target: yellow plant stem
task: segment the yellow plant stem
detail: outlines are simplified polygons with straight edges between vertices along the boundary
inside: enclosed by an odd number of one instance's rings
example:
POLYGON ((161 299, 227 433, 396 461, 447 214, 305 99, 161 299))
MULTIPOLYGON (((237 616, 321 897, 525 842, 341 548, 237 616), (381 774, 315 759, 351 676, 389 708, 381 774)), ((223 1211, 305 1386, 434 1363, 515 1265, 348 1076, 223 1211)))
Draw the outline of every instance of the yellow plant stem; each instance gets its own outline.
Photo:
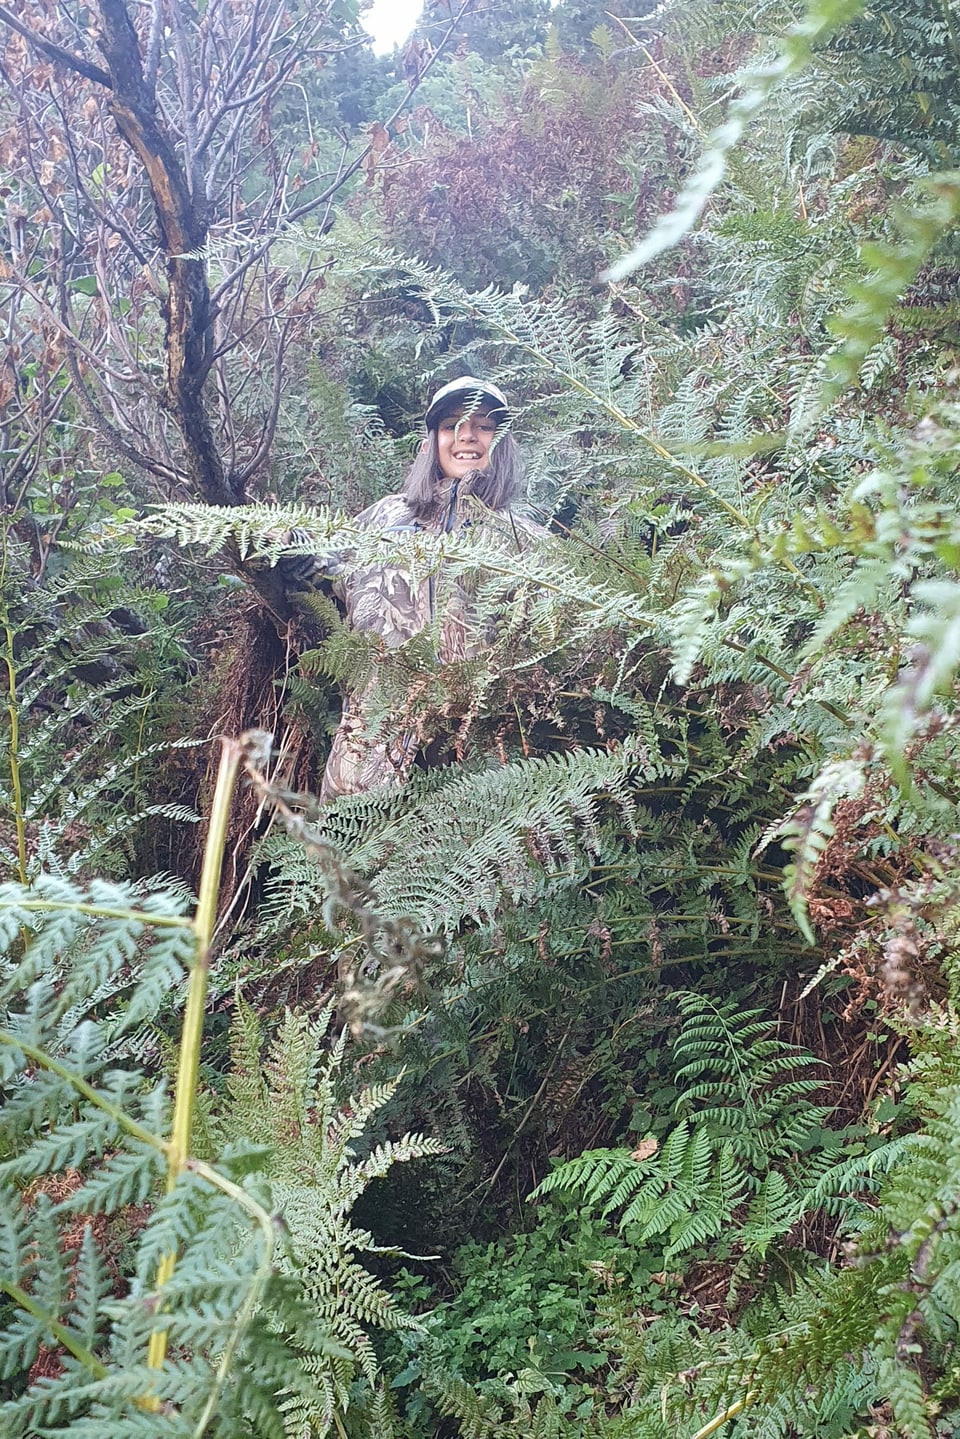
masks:
POLYGON ((8 702, 7 707, 10 725, 8 760, 14 805, 14 817, 17 837, 18 877, 21 884, 28 884, 26 834, 19 761, 19 714, 14 657, 14 639, 10 624, 4 623, 5 651, 4 657, 7 673, 8 702))
MULTIPOLYGON (((179 1055, 171 1139, 168 1149, 167 1190, 172 1190, 187 1165, 195 1107, 204 1014, 208 987, 210 952, 214 932, 221 871, 232 797, 242 753, 241 743, 233 739, 223 739, 221 755, 204 854, 198 902, 193 922, 196 939, 196 953, 190 978, 179 1055)), ((166 1354, 168 1331, 156 1331, 150 1338, 147 1363, 150 1368, 162 1368, 166 1354)), ((176 1263, 176 1253, 168 1253, 158 1266, 157 1287, 162 1288, 171 1279, 176 1263)), ((141 1401, 145 1407, 159 1408, 159 1401, 154 1394, 141 1401)))
POLYGON ((52 911, 76 913, 100 918, 124 920, 158 928, 170 927, 183 928, 194 928, 195 921, 187 916, 156 913, 146 910, 139 910, 122 907, 96 905, 91 903, 42 899, 28 900, 18 898, 14 901, 4 902, 4 907, 13 907, 22 912, 43 912, 52 911))
POLYGON ((714 1434, 729 1421, 751 1405, 757 1397, 757 1391, 750 1391, 740 1400, 735 1402, 694 1434, 691 1439, 705 1439, 714 1434))

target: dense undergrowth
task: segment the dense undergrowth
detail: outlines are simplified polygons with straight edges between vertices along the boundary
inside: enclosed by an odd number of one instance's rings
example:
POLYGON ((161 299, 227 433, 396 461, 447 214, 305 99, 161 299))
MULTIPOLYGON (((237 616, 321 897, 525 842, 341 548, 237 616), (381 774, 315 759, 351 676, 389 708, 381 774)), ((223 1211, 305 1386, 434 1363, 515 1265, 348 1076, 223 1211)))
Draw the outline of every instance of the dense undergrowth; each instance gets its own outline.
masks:
POLYGON ((885 17, 822 0, 781 45, 789 7, 672 6, 641 22, 603 18, 575 54, 552 32, 496 66, 481 49, 465 115, 454 63, 445 120, 420 112, 331 233, 285 236, 290 277, 305 274, 322 246, 326 279, 296 350, 302 381, 285 395, 271 480, 247 506, 147 505, 135 481, 81 467, 89 441, 67 386, 55 434, 3 520, 4 763, 0 1183, 0 1415, 10 1435, 234 1435, 584 1439, 945 1437, 960 1426, 960 1118, 956 670, 960 653, 960 521, 955 134, 956 6, 919 0, 885 17), (537 548, 510 557, 470 531, 432 541, 354 532, 344 512, 394 486, 413 449, 411 417, 430 383, 467 370, 495 375, 518 401, 516 427, 529 459, 529 510, 551 529, 537 548), (269 572, 292 525, 307 552, 350 540, 358 562, 399 558, 417 577, 468 584, 497 634, 480 659, 438 667, 427 635, 373 657, 321 594, 277 624, 226 570, 225 555, 269 572), (315 807, 310 800, 337 715, 337 688, 376 662, 380 722, 416 732, 426 761, 406 787, 315 807), (451 170, 475 178, 486 152, 522 186, 522 204, 498 183, 452 217, 464 263, 438 267, 445 231, 414 245, 451 170), (646 266, 597 286, 593 256, 616 260, 663 210, 646 266), (273 729, 226 748, 247 779, 212 790, 208 736, 273 729), (197 814, 213 814, 198 907, 197 814), (594 118, 566 173, 545 166, 594 118), (733 65, 742 99, 724 131, 733 65))

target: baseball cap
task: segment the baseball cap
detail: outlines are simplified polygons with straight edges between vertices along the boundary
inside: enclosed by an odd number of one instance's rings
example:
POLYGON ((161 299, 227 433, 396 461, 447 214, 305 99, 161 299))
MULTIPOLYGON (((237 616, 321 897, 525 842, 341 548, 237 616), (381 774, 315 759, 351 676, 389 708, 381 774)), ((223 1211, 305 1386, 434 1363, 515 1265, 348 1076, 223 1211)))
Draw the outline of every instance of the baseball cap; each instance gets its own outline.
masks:
POLYGON ((424 419, 428 429, 438 422, 442 415, 458 403, 471 400, 477 403, 488 401, 495 412, 495 418, 499 424, 509 418, 509 406, 505 395, 496 385, 472 376, 461 376, 438 389, 430 401, 424 419))

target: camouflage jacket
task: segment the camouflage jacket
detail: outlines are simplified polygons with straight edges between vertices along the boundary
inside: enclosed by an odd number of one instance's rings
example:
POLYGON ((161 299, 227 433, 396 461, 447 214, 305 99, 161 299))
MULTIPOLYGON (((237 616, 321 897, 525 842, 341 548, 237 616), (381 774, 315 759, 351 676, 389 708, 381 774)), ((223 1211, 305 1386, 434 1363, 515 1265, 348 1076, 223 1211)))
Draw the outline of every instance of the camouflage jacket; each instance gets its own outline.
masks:
MULTIPOLYGON (((438 659, 443 663, 468 657, 483 649, 486 637, 472 622, 470 598, 463 584, 439 585, 432 579, 415 586, 402 567, 383 565, 352 568, 348 551, 327 561, 327 571, 336 594, 345 607, 347 622, 358 631, 379 633, 388 648, 396 648, 429 625, 439 615, 438 659)), ((504 548, 517 553, 546 532, 529 520, 509 512, 487 510, 468 495, 459 495, 455 483, 444 497, 436 518, 427 522, 417 517, 401 494, 384 497, 357 516, 355 522, 389 534, 405 532, 435 534, 452 533, 469 525, 485 536, 498 537, 504 548)))
MULTIPOLYGON (((395 565, 355 566, 348 550, 318 561, 318 570, 328 578, 345 609, 347 622, 359 632, 379 634, 388 649, 395 649, 438 619, 437 659, 443 663, 471 657, 484 648, 491 638, 474 620, 469 592, 461 582, 446 585, 429 578, 416 586, 405 569, 395 565)), ((403 782, 416 755, 416 741, 410 731, 388 736, 371 733, 370 710, 376 677, 358 692, 345 696, 342 718, 328 759, 321 790, 322 800, 362 792, 380 785, 403 782)), ((401 494, 384 497, 357 516, 355 522, 388 533, 451 533, 469 524, 489 536, 497 536, 507 551, 523 550, 546 532, 540 526, 511 512, 487 510, 454 483, 438 505, 436 517, 428 521, 417 517, 401 494)))

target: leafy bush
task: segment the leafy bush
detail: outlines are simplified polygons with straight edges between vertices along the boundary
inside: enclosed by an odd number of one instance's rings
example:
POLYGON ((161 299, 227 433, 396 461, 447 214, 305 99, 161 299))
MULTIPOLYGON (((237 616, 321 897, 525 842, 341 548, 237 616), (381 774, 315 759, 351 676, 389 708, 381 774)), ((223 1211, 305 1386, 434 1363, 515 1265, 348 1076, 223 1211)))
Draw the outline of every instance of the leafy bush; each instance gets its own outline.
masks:
MULTIPOLYGON (((16 513, 3 535, 5 861, 18 883, 4 890, 1 1366, 3 1424, 14 1434, 257 1434, 568 1439, 946 1437, 958 1428, 958 1118, 957 680, 960 634, 955 175, 952 171, 952 10, 915 0, 890 17, 816 0, 781 45, 785 11, 684 3, 596 35, 597 55, 540 60, 497 118, 464 90, 455 100, 466 134, 439 136, 421 113, 401 151, 377 150, 349 226, 283 232, 299 331, 264 328, 265 341, 305 357, 300 390, 277 409, 275 494, 300 500, 131 512, 141 493, 111 469, 101 483, 58 367, 40 384, 40 329, 16 378, 26 415, 57 417, 32 437, 4 428, 16 513), (253 581, 277 581, 281 534, 296 525, 310 550, 346 536, 361 563, 399 563, 422 582, 470 584, 496 638, 474 662, 437 666, 426 634, 377 662, 379 718, 414 727, 433 763, 402 790, 346 799, 316 814, 293 784, 320 766, 337 696, 371 660, 315 598, 296 619, 204 587, 230 555, 253 581), (394 480, 417 441, 411 421, 423 389, 464 370, 495 374, 510 391, 530 457, 530 506, 557 531, 544 545, 506 558, 469 531, 440 539, 359 535, 336 512, 394 480), (166 845, 180 882, 148 882, 156 819, 175 826, 193 799, 160 748, 194 669, 205 734, 248 706, 284 727, 273 779, 258 774, 230 834, 231 900, 217 920, 212 882, 189 919, 190 854, 166 845), (654 264, 599 288, 592 278, 661 209, 654 264), (199 559, 176 605, 163 603, 176 548, 199 559), (476 121, 498 173, 523 187, 479 183, 476 121), (450 168, 477 189, 468 214, 449 205, 450 168), (188 992, 189 1034, 173 1057, 168 1035, 188 992), (201 1047, 209 962, 217 1005, 201 1047), (471 290, 472 271, 523 285, 471 290), (172 1113, 161 1075, 179 1070, 172 1113), (254 665, 237 635, 261 640, 254 665)), ((245 375, 230 441, 235 456, 259 454, 265 369, 239 344, 229 369, 245 375)), ((102 298, 82 275, 76 312, 102 298)), ((101 309, 125 333, 119 293, 101 309)))
POLYGON ((340 1425, 355 1374, 377 1381, 369 1325, 414 1325, 357 1259, 375 1243, 348 1219, 357 1196, 396 1162, 439 1152, 437 1142, 412 1136, 356 1150, 372 1117, 392 1094, 384 1084, 340 1098, 345 1038, 325 1050, 329 1011, 317 1022, 287 1015, 261 1074, 261 1033, 250 1010, 239 1010, 228 1103, 207 1122, 208 1141, 216 1137, 213 1163, 194 1157, 191 1144, 210 941, 230 795, 242 749, 230 741, 221 767, 197 915, 190 919, 182 896, 95 881, 87 891, 52 877, 0 888, 0 935, 4 948, 0 1060, 5 1096, 0 1154, 0 1230, 3 1245, 0 1400, 4 1434, 142 1434, 233 1434, 252 1424, 258 1434, 284 1436, 340 1425), (143 1068, 150 1026, 186 979, 187 1000, 172 1114, 163 1081, 143 1068), (119 1230, 128 1233, 121 1269, 109 1241, 119 1230))

